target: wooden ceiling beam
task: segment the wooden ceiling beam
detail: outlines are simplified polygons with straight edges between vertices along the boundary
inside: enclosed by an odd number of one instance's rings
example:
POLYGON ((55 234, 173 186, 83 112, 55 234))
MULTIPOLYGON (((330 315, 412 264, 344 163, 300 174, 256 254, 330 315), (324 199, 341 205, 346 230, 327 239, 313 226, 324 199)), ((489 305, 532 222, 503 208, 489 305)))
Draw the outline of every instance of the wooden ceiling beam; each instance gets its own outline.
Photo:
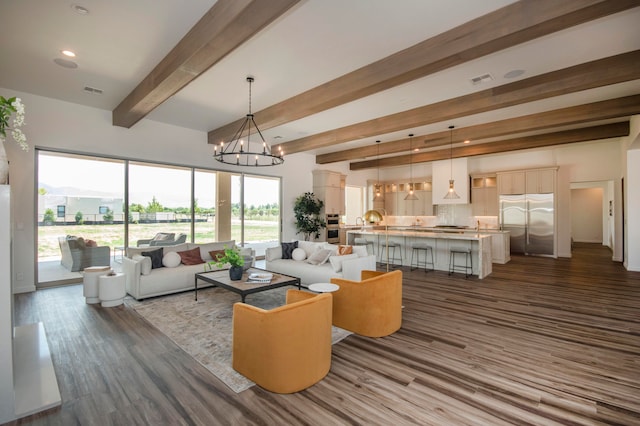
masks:
POLYGON ((112 112, 113 125, 129 128, 165 101, 288 10, 301 0, 217 0, 213 6, 143 80, 112 112))
POLYGON ((400 166, 454 158, 467 157, 543 147, 611 138, 628 136, 630 131, 629 121, 583 128, 531 136, 510 139, 494 142, 446 149, 437 150, 409 155, 404 155, 350 163, 350 170, 360 170, 400 166))
MULTIPOLYGON (((640 5, 638 0, 553 0, 521 0, 459 26, 380 60, 255 113, 256 120, 263 131, 274 127, 318 113, 463 63, 570 27, 640 5)), ((208 143, 214 143, 230 140, 241 125, 244 118, 208 132, 208 143)), ((301 151, 284 150, 288 154, 301 151)))
MULTIPOLYGON (((483 124, 456 129, 453 135, 453 144, 469 140, 475 140, 505 136, 511 134, 548 129, 555 127, 573 125, 640 114, 640 95, 625 97, 544 112, 483 124)), ((360 159, 377 156, 405 152, 409 150, 409 138, 340 151, 316 156, 316 164, 323 164, 360 159)), ((412 147, 421 149, 437 147, 450 143, 450 134, 447 130, 427 135, 414 137, 412 147)))
POLYGON ((342 143, 380 135, 494 110, 617 83, 640 79, 640 50, 626 53, 551 72, 455 98, 347 126, 313 135, 278 145, 289 155, 294 153, 332 146, 342 143))

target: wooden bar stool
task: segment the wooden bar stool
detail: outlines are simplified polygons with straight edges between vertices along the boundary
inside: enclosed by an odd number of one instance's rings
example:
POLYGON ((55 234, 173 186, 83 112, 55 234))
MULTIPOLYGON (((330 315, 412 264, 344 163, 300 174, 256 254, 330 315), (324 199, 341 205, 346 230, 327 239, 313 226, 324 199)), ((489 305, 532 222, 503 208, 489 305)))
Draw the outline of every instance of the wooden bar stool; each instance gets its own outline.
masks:
POLYGON ((473 271, 473 267, 472 254, 471 248, 463 247, 451 247, 450 250, 449 275, 455 272, 465 272, 465 278, 467 278, 471 275, 473 271), (456 256, 464 256, 466 262, 463 264, 456 263, 456 256))
POLYGON ((411 262, 410 265, 411 270, 417 269, 423 266, 426 272, 434 270, 435 266, 434 264, 433 249, 432 247, 425 243, 413 243, 412 246, 411 262), (422 263, 420 260, 420 255, 421 251, 424 251, 424 260, 422 263), (414 262, 414 255, 417 251, 415 265, 414 262), (428 260, 428 256, 430 253, 430 263, 428 260), (427 269, 430 264, 431 268, 427 269))

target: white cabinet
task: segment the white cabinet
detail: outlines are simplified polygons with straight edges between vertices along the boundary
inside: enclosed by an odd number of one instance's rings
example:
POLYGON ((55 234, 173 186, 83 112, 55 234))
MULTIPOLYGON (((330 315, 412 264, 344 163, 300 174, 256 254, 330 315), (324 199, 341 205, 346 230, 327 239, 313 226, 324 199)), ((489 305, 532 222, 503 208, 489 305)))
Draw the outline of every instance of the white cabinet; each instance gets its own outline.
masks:
POLYGON ((493 174, 488 175, 477 175, 471 177, 471 196, 472 214, 475 216, 498 216, 498 200, 497 175, 493 174))
POLYGON ((346 176, 339 173, 326 170, 313 170, 313 191, 317 198, 324 202, 324 214, 338 214, 343 215, 345 211, 345 190, 346 176))
POLYGON ((492 262, 495 263, 504 264, 510 261, 510 232, 498 232, 496 233, 491 233, 492 249, 492 262))
POLYGON ((397 204, 398 206, 397 198, 398 200, 398 185, 394 183, 385 183, 384 186, 385 199, 384 200, 384 208, 387 215, 391 216, 398 215, 397 210, 398 212, 397 204))
POLYGON ((527 193, 555 193, 555 181, 556 169, 538 169, 536 170, 526 170, 526 187, 527 193))
POLYGON ((526 189, 525 182, 525 171, 512 171, 510 172, 503 172, 497 173, 498 187, 498 193, 501 195, 507 195, 524 194, 526 189))

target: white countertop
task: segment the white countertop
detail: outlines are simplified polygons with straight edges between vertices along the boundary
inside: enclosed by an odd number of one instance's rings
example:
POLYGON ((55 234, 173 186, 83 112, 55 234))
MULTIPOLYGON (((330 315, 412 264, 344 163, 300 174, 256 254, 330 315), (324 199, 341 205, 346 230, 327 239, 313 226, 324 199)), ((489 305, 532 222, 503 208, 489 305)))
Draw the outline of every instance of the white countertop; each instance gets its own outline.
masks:
POLYGON ((446 239, 455 240, 476 241, 488 238, 491 238, 491 235, 484 233, 479 233, 473 232, 473 233, 461 231, 463 233, 445 232, 413 231, 409 230, 348 230, 347 233, 363 235, 384 235, 409 237, 446 239))

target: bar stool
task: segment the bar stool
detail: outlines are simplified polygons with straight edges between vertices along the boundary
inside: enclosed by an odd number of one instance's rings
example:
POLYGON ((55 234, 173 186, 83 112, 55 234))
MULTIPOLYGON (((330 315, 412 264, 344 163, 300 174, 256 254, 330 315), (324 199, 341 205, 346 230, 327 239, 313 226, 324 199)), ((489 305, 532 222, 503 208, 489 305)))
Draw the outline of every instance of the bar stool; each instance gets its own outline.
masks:
POLYGON ((368 240, 365 238, 357 237, 355 238, 354 239, 354 245, 359 246, 366 246, 367 250, 367 253, 369 253, 368 248, 369 244, 372 248, 372 253, 370 254, 375 254, 375 251, 374 244, 373 240, 368 240))
POLYGON ((463 247, 451 247, 450 250, 449 275, 455 272, 465 272, 465 278, 467 278, 471 275, 473 271, 473 267, 472 256, 471 248, 463 247), (464 265, 456 263, 456 255, 461 255, 465 257, 465 261, 464 265))
POLYGON ((387 258, 386 254, 388 250, 392 250, 391 254, 388 257, 388 261, 392 263, 394 267, 395 266, 399 266, 395 263, 396 259, 400 261, 399 267, 402 266, 403 261, 402 256, 402 250, 400 244, 396 242, 390 241, 388 243, 382 242, 379 245, 379 252, 380 258, 379 262, 382 263, 387 264, 387 258), (396 251, 396 248, 400 249, 399 250, 399 256, 397 259, 395 255, 396 251))
POLYGON ((412 250, 410 267, 412 271, 419 268, 420 268, 422 265, 427 273, 429 270, 433 271, 435 268, 433 254, 433 248, 425 243, 413 243, 412 246, 412 250), (424 262, 420 262, 420 252, 424 250, 424 262), (415 267, 414 266, 414 255, 417 251, 415 267), (429 262, 427 256, 430 254, 431 261, 429 262), (431 269, 427 269, 430 263, 431 269))

